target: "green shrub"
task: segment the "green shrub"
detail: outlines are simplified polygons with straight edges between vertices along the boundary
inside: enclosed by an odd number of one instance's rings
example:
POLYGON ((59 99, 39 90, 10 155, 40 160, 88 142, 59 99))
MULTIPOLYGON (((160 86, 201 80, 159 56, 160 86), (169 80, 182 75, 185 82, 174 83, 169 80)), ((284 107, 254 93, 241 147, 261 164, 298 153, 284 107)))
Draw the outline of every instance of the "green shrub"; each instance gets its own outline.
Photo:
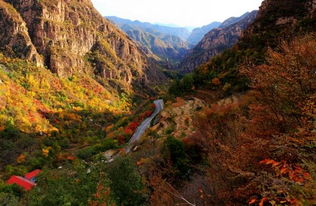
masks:
POLYGON ((183 95, 187 93, 192 92, 192 91, 194 84, 194 78, 193 74, 186 74, 181 80, 177 80, 173 82, 169 89, 169 93, 173 95, 180 96, 178 95, 183 95))
POLYGON ((132 161, 128 158, 118 158, 108 170, 108 174, 111 181, 110 187, 116 200, 118 205, 131 206, 139 205, 144 205, 146 199, 145 188, 140 175, 138 172, 136 167, 132 161))
MULTIPOLYGON (((22 189, 22 188, 15 184, 9 185, 6 183, 2 181, 0 181, 0 194, 6 193, 4 194, 10 194, 17 197, 21 196, 23 192, 22 189)), ((0 199, 1 200, 1 197, 0 199)), ((1 204, 1 201, 0 202, 1 204)))
POLYGON ((98 153, 97 148, 96 150, 96 146, 91 146, 87 147, 78 151, 77 156, 82 159, 87 159, 98 153))
POLYGON ((24 135, 17 129, 17 128, 10 124, 9 123, 3 131, 0 131, 0 138, 3 139, 15 140, 19 139, 19 138, 24 135))
POLYGON ((27 168, 23 166, 16 166, 8 165, 5 167, 5 171, 8 176, 15 175, 25 176, 23 175, 28 172, 27 168))
POLYGON ((116 149, 118 148, 118 144, 117 140, 111 139, 112 138, 108 138, 104 140, 100 145, 99 149, 101 152, 106 151, 112 149, 116 149))
POLYGON ((0 192, 0 204, 6 206, 21 206, 23 205, 19 203, 19 198, 10 193, 0 192))
POLYGON ((95 146, 90 146, 80 150, 79 151, 77 154, 78 157, 84 159, 88 159, 97 154, 101 152, 104 152, 111 149, 114 149, 118 148, 118 144, 117 141, 110 138, 107 139, 102 142, 102 143, 94 145, 95 146))
POLYGON ((169 136, 165 142, 164 149, 165 158, 170 158, 170 161, 171 159, 173 165, 177 171, 178 175, 182 178, 186 178, 189 174, 191 169, 190 164, 190 160, 188 156, 185 151, 184 143, 181 141, 171 136, 169 136))

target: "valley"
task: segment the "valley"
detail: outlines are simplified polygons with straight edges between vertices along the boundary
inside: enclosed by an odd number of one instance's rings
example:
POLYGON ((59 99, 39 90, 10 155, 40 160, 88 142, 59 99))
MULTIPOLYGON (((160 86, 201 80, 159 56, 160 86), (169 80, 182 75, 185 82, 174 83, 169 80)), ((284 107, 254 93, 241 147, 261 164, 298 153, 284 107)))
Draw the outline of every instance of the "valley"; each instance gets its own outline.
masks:
POLYGON ((243 32, 247 27, 256 18, 257 10, 250 13, 248 12, 239 17, 232 17, 221 23, 219 22, 213 22, 200 28, 196 28, 191 31, 183 27, 170 27, 151 24, 146 22, 134 21, 113 16, 106 17, 120 28, 131 38, 140 44, 147 54, 167 68, 177 71, 181 73, 190 72, 196 67, 208 61, 212 57, 220 53, 234 45, 238 40, 243 32))
POLYGON ((97 1, 85 0, 0 0, 0 206, 140 206, 144 205, 161 206, 189 205, 194 206, 311 206, 316 204, 316 149, 316 0, 263 0, 258 10, 249 11, 238 17, 227 17, 222 22, 214 21, 201 27, 191 28, 150 23, 100 14, 97 1))

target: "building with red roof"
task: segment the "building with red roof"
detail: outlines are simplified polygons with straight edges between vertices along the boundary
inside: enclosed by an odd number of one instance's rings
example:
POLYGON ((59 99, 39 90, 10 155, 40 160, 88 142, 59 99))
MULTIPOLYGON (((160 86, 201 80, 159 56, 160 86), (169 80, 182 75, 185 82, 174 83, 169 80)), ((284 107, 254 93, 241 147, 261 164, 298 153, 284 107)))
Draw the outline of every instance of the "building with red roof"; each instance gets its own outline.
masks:
POLYGON ((26 176, 23 176, 27 179, 32 180, 34 179, 35 180, 34 178, 42 171, 38 169, 35 170, 24 175, 26 176))
POLYGON ((33 182, 25 178, 18 176, 11 176, 9 180, 6 182, 9 184, 16 184, 20 186, 26 190, 27 191, 31 190, 36 184, 33 182))
POLYGON ((17 176, 11 176, 9 180, 8 179, 7 184, 16 184, 20 186, 26 190, 27 191, 31 190, 36 184, 35 181, 36 176, 42 171, 38 169, 36 170, 35 170, 26 174, 25 173, 25 177, 17 176))

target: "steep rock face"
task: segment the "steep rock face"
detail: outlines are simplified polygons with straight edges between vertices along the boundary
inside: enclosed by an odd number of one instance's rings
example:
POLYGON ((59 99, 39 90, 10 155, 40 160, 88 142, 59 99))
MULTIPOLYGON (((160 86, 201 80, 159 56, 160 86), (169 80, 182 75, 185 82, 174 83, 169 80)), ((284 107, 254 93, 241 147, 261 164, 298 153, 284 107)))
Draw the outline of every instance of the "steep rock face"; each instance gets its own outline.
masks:
POLYGON ((236 23, 231 24, 232 20, 230 20, 224 24, 229 26, 221 28, 216 28, 207 33, 197 46, 190 51, 186 56, 186 57, 182 62, 180 66, 180 70, 185 73, 193 71, 196 67, 210 60, 214 56, 237 43, 243 32, 254 20, 257 14, 257 10, 252 12, 246 14, 248 15, 244 15, 242 19, 236 23))
POLYGON ((18 12, 26 23, 31 41, 37 50, 44 58, 46 66, 51 70, 61 76, 65 76, 79 72, 86 72, 94 73, 104 78, 112 78, 123 81, 130 85, 133 80, 146 81, 155 77, 149 77, 146 73, 153 73, 148 70, 153 69, 144 54, 133 41, 131 41, 128 37, 100 15, 94 8, 90 0, 7 0, 18 12), (92 68, 88 62, 87 59, 92 61, 92 68))
POLYGON ((0 1, 0 26, 1 30, 0 35, 0 50, 4 53, 9 56, 31 60, 39 65, 43 65, 43 61, 41 57, 38 53, 36 49, 33 45, 31 40, 29 36, 27 27, 25 23, 21 17, 11 5, 5 2, 0 1))

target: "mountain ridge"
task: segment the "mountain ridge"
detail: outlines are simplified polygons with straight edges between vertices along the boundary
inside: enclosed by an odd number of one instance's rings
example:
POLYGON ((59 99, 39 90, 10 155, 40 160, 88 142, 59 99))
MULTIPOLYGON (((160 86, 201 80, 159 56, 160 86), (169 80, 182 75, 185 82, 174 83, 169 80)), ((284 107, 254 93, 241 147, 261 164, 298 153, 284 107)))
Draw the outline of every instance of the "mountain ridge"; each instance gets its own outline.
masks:
POLYGON ((127 24, 132 25, 150 30, 154 30, 160 33, 177 36, 183 40, 184 41, 188 38, 190 34, 188 30, 184 27, 175 27, 165 26, 157 24, 153 24, 148 22, 144 22, 137 20, 133 21, 128 19, 121 18, 116 16, 107 16, 105 17, 115 22, 117 25, 122 26, 123 24, 127 24))
POLYGON ((236 43, 237 43, 243 32, 254 20, 257 14, 257 10, 246 13, 240 17, 232 17, 225 21, 217 28, 213 29, 207 33, 199 43, 192 49, 188 52, 183 60, 179 66, 179 70, 183 73, 191 72, 197 67, 202 64, 207 62, 214 56, 222 52, 226 49, 232 47, 236 43))
POLYGON ((195 46, 201 41, 205 34, 212 30, 213 29, 218 27, 223 23, 219 22, 213 22, 211 23, 198 28, 194 28, 191 33, 187 40, 188 42, 191 46, 195 46))
MULTIPOLYGON (((184 41, 178 36, 171 31, 173 28, 176 32, 177 30, 176 28, 166 27, 155 25, 149 23, 145 23, 138 21, 132 21, 127 19, 123 19, 118 17, 108 17, 111 21, 117 25, 130 37, 144 47, 147 52, 152 53, 159 57, 162 62, 166 62, 168 64, 177 64, 184 56, 189 47, 185 41, 184 41), (165 33, 164 28, 168 28, 165 33)), ((180 28, 180 31, 178 31, 180 34, 182 29, 184 28, 180 28)))

